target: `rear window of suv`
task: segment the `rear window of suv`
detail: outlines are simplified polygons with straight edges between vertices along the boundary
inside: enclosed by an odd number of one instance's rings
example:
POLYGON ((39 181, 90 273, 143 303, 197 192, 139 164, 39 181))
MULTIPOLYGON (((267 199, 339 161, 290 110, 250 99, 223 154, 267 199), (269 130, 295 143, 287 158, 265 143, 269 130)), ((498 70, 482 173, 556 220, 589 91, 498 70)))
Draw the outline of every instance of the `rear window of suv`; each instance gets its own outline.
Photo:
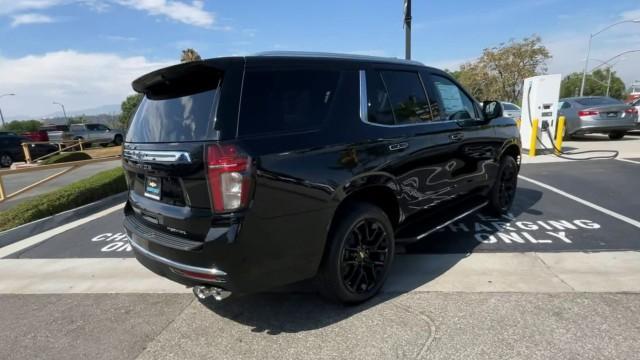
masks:
POLYGON ((145 97, 140 104, 132 120, 126 136, 126 142, 152 143, 163 142, 177 142, 211 140, 217 140, 215 132, 210 125, 213 115, 215 103, 216 89, 183 96, 165 99, 153 100, 145 97))
POLYGON ((240 136, 247 136, 278 132, 290 132, 319 129, 328 117, 336 98, 336 93, 343 72, 330 70, 314 69, 291 69, 289 70, 247 70, 243 85, 238 132, 240 136))

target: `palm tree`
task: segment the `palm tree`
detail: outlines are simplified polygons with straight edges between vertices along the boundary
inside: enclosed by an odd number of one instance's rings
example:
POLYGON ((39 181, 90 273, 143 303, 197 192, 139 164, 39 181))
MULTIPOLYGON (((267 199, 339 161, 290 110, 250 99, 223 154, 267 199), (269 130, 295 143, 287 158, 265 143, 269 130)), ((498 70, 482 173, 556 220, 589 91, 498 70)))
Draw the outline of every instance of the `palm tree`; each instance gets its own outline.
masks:
POLYGON ((190 48, 189 48, 182 51, 181 60, 179 61, 184 62, 197 61, 201 60, 201 56, 194 49, 190 48))

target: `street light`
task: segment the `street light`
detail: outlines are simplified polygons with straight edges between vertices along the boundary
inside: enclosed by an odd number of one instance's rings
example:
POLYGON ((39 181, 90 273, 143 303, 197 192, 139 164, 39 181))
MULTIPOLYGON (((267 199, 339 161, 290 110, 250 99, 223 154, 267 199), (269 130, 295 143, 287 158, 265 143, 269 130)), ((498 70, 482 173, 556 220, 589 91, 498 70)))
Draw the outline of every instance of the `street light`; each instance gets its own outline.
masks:
POLYGON ((67 125, 69 125, 69 121, 67 117, 66 111, 64 105, 62 103, 56 102, 54 100, 53 104, 59 105, 62 109, 65 119, 67 123, 67 125))
POLYGON ((588 63, 590 55, 591 45, 593 37, 594 37, 610 28, 620 24, 627 23, 640 23, 640 19, 635 19, 631 20, 625 20, 614 23, 604 28, 597 32, 590 35, 588 45, 587 55, 585 59, 585 64, 583 72, 582 81, 581 85, 580 96, 583 96, 585 84, 587 69, 588 71, 588 63))
MULTIPOLYGON (((5 123, 3 115, 1 109, 0 110, 0 118, 2 122, 2 125, 3 129, 5 127, 5 123)), ((0 95, 0 98, 7 96, 15 96, 15 94, 13 93, 8 93, 0 95)))

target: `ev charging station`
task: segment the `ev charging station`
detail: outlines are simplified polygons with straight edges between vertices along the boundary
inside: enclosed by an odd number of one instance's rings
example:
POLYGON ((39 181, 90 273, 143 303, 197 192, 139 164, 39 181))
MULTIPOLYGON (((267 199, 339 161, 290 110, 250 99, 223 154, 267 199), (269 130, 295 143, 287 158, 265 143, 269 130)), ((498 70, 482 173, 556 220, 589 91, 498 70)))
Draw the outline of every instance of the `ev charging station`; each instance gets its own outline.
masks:
POLYGON ((531 147, 537 150, 554 150, 553 139, 556 135, 558 106, 560 89, 561 78, 561 74, 553 74, 530 77, 524 80, 520 130, 521 141, 523 148, 531 151, 531 147), (548 131, 551 136, 548 136, 548 131))

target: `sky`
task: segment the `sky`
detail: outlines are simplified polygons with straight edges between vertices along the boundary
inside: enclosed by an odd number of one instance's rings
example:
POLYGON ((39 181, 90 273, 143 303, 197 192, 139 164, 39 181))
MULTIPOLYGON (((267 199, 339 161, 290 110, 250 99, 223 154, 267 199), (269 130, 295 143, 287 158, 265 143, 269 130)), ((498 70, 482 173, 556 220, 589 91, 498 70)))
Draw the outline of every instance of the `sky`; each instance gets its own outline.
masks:
MULTIPOLYGON (((132 92, 131 81, 149 71, 178 62, 182 48, 193 47, 205 58, 229 55, 243 55, 272 50, 325 51, 404 58, 403 0, 243 1, 195 0, 0 0, 0 95, 14 92, 16 96, 0 97, 0 108, 7 117, 39 117, 59 110, 53 101, 64 103, 68 111, 87 109, 120 102, 132 92)), ((583 69, 589 35, 616 21, 640 19, 640 0, 496 0, 474 1, 413 0, 413 58, 431 66, 453 69, 480 56, 483 49, 535 34, 540 35, 553 57, 548 63, 548 72, 565 74, 583 69)), ((640 49, 640 23, 624 23, 593 37, 591 64, 595 65, 624 51, 640 49)), ((640 79, 640 51, 617 59, 614 68, 627 84, 640 79)))

